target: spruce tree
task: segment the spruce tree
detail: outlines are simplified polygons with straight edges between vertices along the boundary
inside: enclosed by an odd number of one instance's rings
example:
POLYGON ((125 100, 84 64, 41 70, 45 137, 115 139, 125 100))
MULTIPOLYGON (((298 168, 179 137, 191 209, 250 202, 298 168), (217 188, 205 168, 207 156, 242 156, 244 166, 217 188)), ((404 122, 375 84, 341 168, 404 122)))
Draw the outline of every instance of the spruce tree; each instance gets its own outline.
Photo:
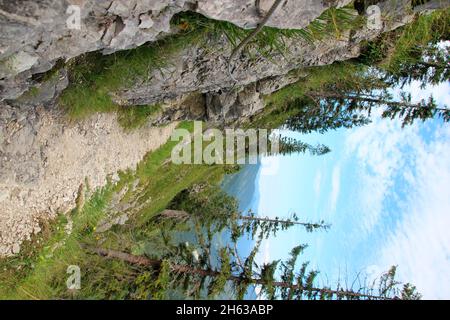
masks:
MULTIPOLYGON (((258 290, 260 298, 269 299, 300 300, 305 299, 367 299, 371 300, 394 299, 420 299, 415 287, 409 284, 403 286, 395 280, 396 268, 392 268, 377 281, 369 285, 364 284, 357 287, 345 287, 339 283, 333 286, 321 284, 317 279, 319 272, 309 268, 309 262, 297 263, 307 245, 300 245, 292 249, 290 256, 286 261, 272 261, 265 263, 259 263, 256 258, 260 250, 262 242, 271 234, 275 236, 280 232, 296 225, 295 221, 282 221, 278 219, 259 218, 253 215, 245 216, 236 215, 233 204, 227 205, 228 201, 223 201, 216 208, 225 207, 221 214, 208 213, 203 219, 201 214, 188 214, 188 219, 182 214, 183 220, 195 233, 197 241, 191 244, 180 242, 165 241, 166 249, 163 255, 156 257, 132 254, 125 252, 103 248, 85 246, 86 250, 109 259, 117 259, 139 268, 140 274, 136 281, 136 296, 145 298, 160 299, 168 298, 168 293, 179 289, 189 298, 216 298, 226 291, 232 293, 235 299, 244 299, 249 291, 258 290), (238 242, 249 235, 256 241, 250 253, 243 257, 238 249, 238 242), (214 236, 222 232, 232 235, 226 244, 220 245, 216 242, 214 236), (235 218, 225 220, 222 213, 228 213, 231 208, 235 218)), ((160 216, 154 219, 157 224, 179 217, 171 213, 168 217, 160 216)), ((207 205, 208 201, 204 198, 197 200, 207 205)), ((167 230, 168 225, 164 224, 163 230, 167 230)), ((187 202, 178 200, 178 204, 187 202)))

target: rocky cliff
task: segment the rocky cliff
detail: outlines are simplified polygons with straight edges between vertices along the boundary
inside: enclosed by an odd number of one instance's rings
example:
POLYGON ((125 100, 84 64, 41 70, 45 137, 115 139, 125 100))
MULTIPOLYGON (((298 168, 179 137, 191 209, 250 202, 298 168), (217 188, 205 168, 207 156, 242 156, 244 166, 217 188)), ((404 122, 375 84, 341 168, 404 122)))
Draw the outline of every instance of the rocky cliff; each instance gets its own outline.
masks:
MULTIPOLYGON (((171 26, 171 19, 178 13, 188 11, 199 13, 209 18, 228 21, 243 28, 254 28, 261 18, 253 0, 64 0, 0 0, 0 252, 0 256, 19 252, 21 242, 40 230, 38 221, 51 218, 74 207, 79 187, 88 183, 92 189, 105 184, 107 177, 121 170, 135 166, 145 154, 163 144, 169 137, 178 119, 199 119, 222 123, 242 120, 264 109, 263 97, 297 80, 306 73, 292 71, 349 59, 359 55, 362 41, 373 39, 381 33, 394 29, 412 20, 414 14, 409 0, 379 1, 384 23, 380 29, 374 30, 363 25, 356 30, 349 30, 340 35, 311 43, 303 39, 286 39, 287 52, 277 53, 270 59, 257 55, 241 54, 232 64, 233 80, 228 73, 228 60, 233 47, 225 36, 208 39, 207 45, 192 44, 170 56, 165 67, 153 71, 144 78, 137 79, 132 85, 110 93, 112 99, 116 104, 125 107, 159 103, 162 107, 158 116, 141 128, 127 133, 117 123, 115 114, 99 114, 74 123, 67 121, 57 101, 58 96, 69 84, 66 67, 58 68, 50 79, 43 81, 39 75, 53 68, 59 63, 92 51, 100 51, 105 54, 133 48, 168 37, 176 32, 171 26), (34 86, 40 89, 32 95, 26 93, 34 86), (77 25, 77 9, 81 15, 77 25)), ((351 0, 286 0, 269 21, 268 25, 277 28, 303 28, 332 6, 347 6, 351 0)), ((274 0, 260 0, 263 13, 269 9, 274 0)))
MULTIPOLYGON (((183 11, 194 11, 215 19, 227 20, 246 28, 254 28, 260 18, 256 10, 254 0, 227 0, 221 1, 199 0, 39 0, 24 0, 20 1, 0 0, 0 29, 2 30, 0 38, 0 99, 13 99, 19 97, 26 89, 31 81, 30 77, 34 74, 50 70, 59 59, 67 60, 87 52, 101 50, 106 53, 133 48, 171 34, 170 21, 174 15, 183 11), (75 23, 78 7, 80 15, 79 26, 75 23)), ((351 0, 331 1, 303 0, 291 0, 285 2, 269 22, 270 26, 288 28, 301 28, 307 25, 329 7, 336 4, 341 5, 348 4, 351 0)), ((272 0, 262 0, 261 6, 263 10, 270 7, 272 0)))

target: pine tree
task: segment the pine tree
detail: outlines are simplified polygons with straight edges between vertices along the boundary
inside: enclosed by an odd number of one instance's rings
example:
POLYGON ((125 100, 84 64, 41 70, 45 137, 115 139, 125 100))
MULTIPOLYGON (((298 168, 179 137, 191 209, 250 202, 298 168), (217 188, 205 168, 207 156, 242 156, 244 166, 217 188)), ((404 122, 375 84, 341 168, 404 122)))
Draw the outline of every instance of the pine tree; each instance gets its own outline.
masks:
POLYGON ((403 126, 409 125, 413 124, 416 120, 425 120, 438 117, 445 122, 450 122, 450 109, 446 108, 439 108, 433 97, 416 103, 412 102, 411 95, 401 91, 400 99, 394 99, 393 95, 387 90, 382 90, 378 91, 374 90, 370 92, 319 92, 311 93, 311 96, 320 99, 322 103, 329 105, 337 105, 348 112, 364 112, 370 115, 374 109, 383 108, 382 117, 393 119, 397 118, 401 120, 403 126))
POLYGON ((386 71, 386 80, 394 84, 399 84, 402 88, 405 84, 409 84, 413 81, 419 81, 424 88, 427 85, 436 85, 450 80, 450 56, 449 47, 440 43, 431 43, 425 46, 415 46, 408 51, 408 57, 404 60, 391 65, 386 71))
MULTIPOLYGON (((319 272, 308 268, 308 261, 298 266, 298 259, 307 247, 303 244, 292 249, 290 258, 285 261, 272 261, 268 263, 259 264, 256 259, 263 240, 271 234, 275 235, 279 232, 296 225, 295 219, 283 221, 277 219, 259 218, 253 215, 243 216, 233 211, 234 219, 224 219, 223 214, 234 208, 233 204, 224 201, 219 205, 208 204, 204 197, 196 200, 212 208, 226 207, 222 214, 209 213, 204 216, 196 214, 180 214, 181 210, 169 213, 169 218, 155 218, 155 223, 161 223, 179 216, 184 218, 189 217, 186 222, 195 233, 197 240, 194 244, 166 241, 164 254, 159 257, 141 256, 115 250, 84 246, 88 251, 110 259, 117 259, 140 268, 141 275, 136 280, 136 296, 157 299, 167 298, 167 293, 176 290, 182 290, 186 296, 196 298, 216 297, 226 291, 231 291, 236 298, 243 299, 250 290, 258 289, 260 297, 267 299, 284 299, 288 300, 313 299, 368 299, 372 300, 389 299, 420 299, 415 287, 409 284, 403 286, 395 280, 396 269, 392 268, 377 281, 370 285, 362 285, 357 288, 345 287, 339 283, 334 286, 321 285, 317 280, 319 272), (244 257, 238 252, 238 242, 250 234, 257 241, 250 253, 244 257), (225 246, 214 242, 214 235, 226 232, 232 235, 225 246)), ((177 199, 177 204, 190 202, 177 199)), ((202 187, 197 187, 197 193, 201 194, 202 187)), ((211 193, 205 192, 207 198, 211 193)), ((167 224, 162 229, 167 230, 167 224)))
POLYGON ((294 131, 305 134, 308 134, 313 132, 324 133, 341 128, 352 128, 358 126, 362 126, 370 123, 370 119, 362 114, 349 109, 343 108, 337 104, 330 104, 322 103, 311 96, 303 99, 298 99, 290 103, 289 107, 297 110, 296 114, 285 122, 285 128, 294 131))
POLYGON ((197 220, 202 221, 202 224, 210 228, 215 227, 215 232, 218 232, 227 226, 234 225, 234 229, 232 234, 238 237, 243 233, 250 235, 253 239, 259 237, 264 238, 268 238, 270 234, 274 235, 280 230, 284 231, 291 227, 297 226, 301 226, 308 232, 312 232, 318 230, 328 230, 331 226, 324 221, 312 222, 301 221, 297 214, 293 213, 289 218, 278 218, 261 217, 251 210, 245 213, 239 211, 236 200, 225 192, 218 186, 207 185, 203 185, 196 185, 179 193, 170 204, 168 209, 160 213, 161 219, 174 219, 178 221, 197 220), (258 230, 260 233, 257 237, 258 230))
POLYGON ((141 280, 137 282, 145 285, 148 297, 155 298, 165 298, 164 292, 175 287, 182 287, 195 298, 201 297, 202 289, 207 288, 207 295, 213 298, 225 290, 227 285, 232 286, 237 299, 243 299, 250 288, 260 288, 260 297, 268 299, 299 300, 335 299, 358 300, 421 299, 415 287, 408 283, 402 286, 395 279, 397 267, 393 267, 371 286, 355 288, 342 287, 339 283, 335 287, 318 285, 316 279, 320 272, 313 270, 308 270, 308 263, 303 263, 297 271, 297 261, 301 253, 306 249, 305 245, 297 246, 291 250, 291 257, 285 261, 274 261, 261 265, 254 261, 260 245, 259 241, 250 254, 243 262, 236 251, 228 247, 220 248, 217 263, 213 266, 208 263, 208 258, 188 259, 184 262, 179 262, 179 257, 189 256, 189 253, 184 255, 175 250, 177 261, 173 262, 169 256, 164 259, 151 259, 144 256, 138 256, 115 250, 91 247, 85 247, 88 251, 110 259, 117 259, 139 267, 150 268, 155 276, 147 282, 141 280), (281 275, 276 275, 278 270, 281 275))
MULTIPOLYGON (((366 68, 356 72, 353 76, 347 78, 343 81, 330 82, 320 88, 315 88, 305 92, 304 97, 291 102, 288 107, 296 110, 296 115, 286 121, 285 128, 303 133, 317 132, 322 133, 341 128, 349 128, 366 125, 370 122, 370 118, 374 110, 381 110, 382 117, 390 119, 399 119, 403 126, 410 125, 419 120, 423 121, 434 118, 439 118, 446 122, 450 122, 450 109, 446 106, 438 106, 433 97, 417 102, 412 102, 411 94, 401 91, 396 98, 393 93, 393 87, 401 85, 405 81, 411 81, 412 77, 395 76, 375 69, 370 70, 366 68)), ((438 75, 430 73, 428 69, 425 73, 417 73, 414 77, 420 78, 424 81, 432 81, 427 77, 442 77, 442 73, 438 75)))

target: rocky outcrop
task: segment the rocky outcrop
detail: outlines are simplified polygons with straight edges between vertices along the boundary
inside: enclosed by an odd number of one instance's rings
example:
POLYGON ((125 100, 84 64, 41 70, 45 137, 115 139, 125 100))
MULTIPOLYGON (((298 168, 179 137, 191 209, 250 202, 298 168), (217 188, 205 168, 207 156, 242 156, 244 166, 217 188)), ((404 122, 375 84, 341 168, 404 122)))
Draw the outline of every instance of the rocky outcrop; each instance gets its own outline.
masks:
MULTIPOLYGON (((33 82, 30 76, 50 70, 59 59, 67 60, 85 53, 100 50, 106 53, 137 47, 147 42, 154 41, 171 33, 170 22, 175 13, 188 10, 198 12, 208 17, 230 21, 240 26, 250 28, 255 26, 260 18, 255 6, 255 0, 125 0, 24 0, 18 1, 0 0, 0 100, 18 98, 33 82)), ((351 0, 322 0, 286 0, 282 7, 275 14, 269 22, 270 26, 288 28, 302 28, 332 5, 345 5, 351 0)), ((272 0, 261 0, 261 6, 263 10, 270 7, 272 0)))
POLYGON ((374 39, 382 33, 395 29, 408 23, 414 18, 408 0, 393 2, 381 2, 379 6, 386 21, 379 30, 363 26, 358 30, 348 31, 337 37, 328 37, 323 41, 309 42, 301 38, 284 39, 288 50, 282 53, 274 51, 269 59, 255 51, 251 55, 242 54, 233 62, 228 59, 232 51, 232 47, 225 36, 219 39, 212 38, 206 44, 194 45, 179 52, 167 62, 167 66, 151 73, 145 81, 137 81, 135 85, 113 95, 117 104, 134 105, 144 105, 165 102, 168 110, 158 122, 185 119, 198 119, 227 124, 250 117, 264 108, 264 97, 308 74, 294 74, 292 71, 308 67, 326 65, 338 61, 343 61, 360 56, 361 42, 374 39), (194 92, 204 94, 204 117, 200 118, 192 115, 189 109, 180 107, 185 97, 194 92), (230 62, 233 78, 227 71, 230 62))

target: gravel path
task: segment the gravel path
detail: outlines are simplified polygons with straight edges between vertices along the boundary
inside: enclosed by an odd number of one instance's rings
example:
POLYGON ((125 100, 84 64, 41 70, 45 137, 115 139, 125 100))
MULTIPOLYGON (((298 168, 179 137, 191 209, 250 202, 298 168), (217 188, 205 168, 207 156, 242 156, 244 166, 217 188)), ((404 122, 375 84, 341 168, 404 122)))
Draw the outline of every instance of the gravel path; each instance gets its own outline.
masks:
POLYGON ((146 126, 132 132, 124 132, 117 122, 115 114, 102 114, 93 116, 76 124, 68 124, 56 111, 42 108, 34 108, 22 110, 0 103, 0 256, 8 256, 19 252, 21 243, 40 231, 39 222, 46 219, 52 219, 59 213, 64 213, 74 207, 80 185, 87 179, 91 188, 97 188, 105 185, 108 174, 117 179, 117 171, 135 167, 147 152, 156 149, 167 141, 177 123, 161 128, 146 126))

